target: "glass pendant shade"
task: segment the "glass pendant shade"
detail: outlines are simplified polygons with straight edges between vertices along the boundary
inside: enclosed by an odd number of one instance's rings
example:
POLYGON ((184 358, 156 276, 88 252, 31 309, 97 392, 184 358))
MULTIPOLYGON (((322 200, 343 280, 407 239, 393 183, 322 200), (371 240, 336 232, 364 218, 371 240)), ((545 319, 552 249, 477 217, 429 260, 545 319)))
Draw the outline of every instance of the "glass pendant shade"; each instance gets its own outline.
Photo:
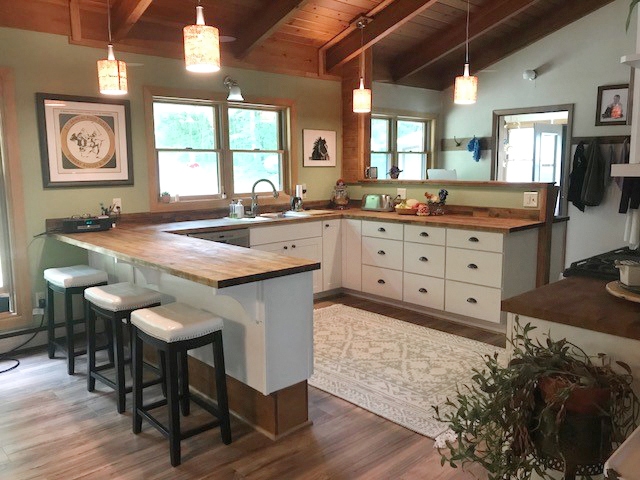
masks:
POLYGON ((229 89, 229 93, 227 99, 227 100, 232 101, 244 101, 244 99, 242 95, 240 87, 237 85, 231 85, 229 89))
POLYGON ((108 48, 108 54, 107 59, 99 60, 97 64, 99 87, 100 94, 111 95, 122 95, 127 94, 128 89, 127 82, 127 76, 126 63, 115 59, 113 45, 109 43, 108 48))
POLYGON ((372 100, 371 90, 364 88, 364 81, 361 76, 359 88, 353 90, 353 113, 367 113, 371 112, 371 108, 372 100))
POLYGON ((464 69, 464 75, 456 77, 454 87, 454 103, 467 105, 476 103, 477 99, 477 94, 478 80, 476 76, 469 76, 469 64, 466 62, 464 69))
POLYGON ((205 25, 203 11, 203 7, 199 5, 196 8, 196 24, 183 27, 185 63, 187 71, 202 73, 210 73, 220 71, 220 57, 219 32, 217 28, 205 25))

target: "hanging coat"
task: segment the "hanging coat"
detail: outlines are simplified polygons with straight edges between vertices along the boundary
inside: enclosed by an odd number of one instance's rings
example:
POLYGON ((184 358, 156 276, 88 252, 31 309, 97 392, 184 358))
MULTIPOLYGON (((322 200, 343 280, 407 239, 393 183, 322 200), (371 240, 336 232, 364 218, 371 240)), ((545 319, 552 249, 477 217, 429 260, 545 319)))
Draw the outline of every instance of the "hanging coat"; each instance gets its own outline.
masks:
POLYGON ((604 196, 606 186, 605 171, 606 168, 605 161, 601 153, 599 144, 597 139, 593 139, 590 144, 587 154, 587 163, 582 190, 581 199, 584 205, 589 206, 596 206, 600 204, 604 196))
POLYGON ((581 198, 582 190, 586 169, 587 162, 584 149, 584 144, 581 140, 577 146, 574 155, 572 166, 572 170, 570 174, 570 180, 568 192, 568 201, 572 202, 575 207, 584 212, 585 206, 581 198))

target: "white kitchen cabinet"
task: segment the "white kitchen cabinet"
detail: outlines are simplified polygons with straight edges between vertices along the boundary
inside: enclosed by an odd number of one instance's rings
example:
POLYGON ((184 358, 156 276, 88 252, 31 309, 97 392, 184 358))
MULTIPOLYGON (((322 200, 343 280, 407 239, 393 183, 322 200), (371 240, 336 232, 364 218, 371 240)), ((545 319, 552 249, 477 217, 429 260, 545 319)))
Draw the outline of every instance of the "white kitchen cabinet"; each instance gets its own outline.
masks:
POLYGON ((362 291, 370 294, 401 301, 403 292, 402 290, 403 280, 403 276, 402 271, 383 268, 366 265, 362 265, 362 291))
MULTIPOLYGON (((271 252, 298 258, 302 258, 316 261, 322 263, 322 252, 323 246, 322 241, 322 237, 314 237, 312 238, 306 238, 295 240, 262 244, 250 247, 259 250, 271 252)), ((322 269, 313 271, 313 292, 317 293, 321 292, 323 288, 322 281, 322 269)))
POLYGON ((374 221, 363 221, 362 230, 362 291, 372 294, 396 300, 402 300, 402 292, 403 278, 402 274, 403 262, 403 224, 374 221))
POLYGON ((438 310, 444 310, 444 288, 445 282, 443 278, 440 278, 410 273, 405 272, 403 276, 403 301, 413 304, 431 308, 438 310))
POLYGON ((342 239, 342 287, 356 291, 362 291, 362 246, 361 242, 362 224, 362 220, 350 219, 341 219, 342 239))
POLYGON ((444 246, 446 241, 446 229, 441 227, 436 227, 425 225, 404 225, 404 238, 405 242, 419 243, 444 246))
POLYGON ((322 291, 329 291, 342 287, 342 254, 341 228, 342 224, 340 219, 334 219, 332 220, 322 220, 322 272, 323 281, 322 291))
POLYGON ((375 238, 363 236, 362 241, 362 264, 369 265, 398 270, 402 270, 403 258, 403 242, 396 240, 391 240, 383 238, 375 238))
POLYGON ((362 222, 362 236, 382 238, 393 240, 403 240, 403 224, 378 221, 371 221, 367 220, 362 222))

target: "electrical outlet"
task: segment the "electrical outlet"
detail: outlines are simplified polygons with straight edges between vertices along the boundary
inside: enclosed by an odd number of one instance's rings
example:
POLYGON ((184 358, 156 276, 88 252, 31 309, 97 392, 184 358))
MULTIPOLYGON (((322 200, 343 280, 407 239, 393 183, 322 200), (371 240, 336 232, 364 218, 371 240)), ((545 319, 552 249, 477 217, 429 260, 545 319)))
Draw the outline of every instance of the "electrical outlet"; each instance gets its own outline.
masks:
POLYGON ((122 213, 122 202, 121 198, 113 198, 112 203, 113 208, 115 213, 122 213))
POLYGON ((32 313, 32 315, 44 315, 45 311, 45 309, 43 308, 33 308, 32 313))
POLYGON ((405 200, 407 197, 407 192, 406 188, 397 188, 397 196, 401 199, 405 200))
POLYGON ((40 309, 44 309, 46 306, 46 300, 45 293, 43 292, 36 292, 35 295, 35 307, 40 309))
POLYGON ((303 192, 302 199, 306 199, 307 197, 307 188, 306 184, 302 184, 303 192))
POLYGON ((523 197, 523 206, 527 208, 537 208, 538 206, 538 192, 524 192, 523 197))

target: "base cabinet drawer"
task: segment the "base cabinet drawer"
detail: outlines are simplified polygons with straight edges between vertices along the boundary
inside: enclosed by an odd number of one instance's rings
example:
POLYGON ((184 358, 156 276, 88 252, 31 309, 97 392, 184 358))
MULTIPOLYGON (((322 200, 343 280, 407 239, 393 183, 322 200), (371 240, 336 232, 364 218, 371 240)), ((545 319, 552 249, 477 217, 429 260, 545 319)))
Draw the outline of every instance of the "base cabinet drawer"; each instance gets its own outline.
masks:
POLYGON ((497 288, 501 288, 502 284, 502 254, 491 252, 478 251, 456 248, 447 247, 446 278, 453 280, 477 284, 497 288))
POLYGON ((440 310, 444 310, 444 287, 445 283, 444 279, 409 273, 404 273, 403 282, 403 301, 414 304, 440 310))
POLYGON ((428 245, 416 243, 404 242, 404 260, 403 267, 404 271, 417 274, 443 278, 445 273, 445 246, 428 245))
POLYGON ((393 270, 365 265, 362 265, 362 291, 372 294, 402 301, 403 296, 402 285, 403 275, 402 271, 393 270))
POLYGON ((495 323, 499 323, 501 319, 501 289, 482 286, 447 280, 445 284, 445 310, 448 312, 469 316, 495 323))
POLYGON ((375 266, 383 268, 389 268, 401 271, 403 263, 403 242, 399 241, 379 238, 367 237, 362 237, 362 263, 366 265, 375 266))

